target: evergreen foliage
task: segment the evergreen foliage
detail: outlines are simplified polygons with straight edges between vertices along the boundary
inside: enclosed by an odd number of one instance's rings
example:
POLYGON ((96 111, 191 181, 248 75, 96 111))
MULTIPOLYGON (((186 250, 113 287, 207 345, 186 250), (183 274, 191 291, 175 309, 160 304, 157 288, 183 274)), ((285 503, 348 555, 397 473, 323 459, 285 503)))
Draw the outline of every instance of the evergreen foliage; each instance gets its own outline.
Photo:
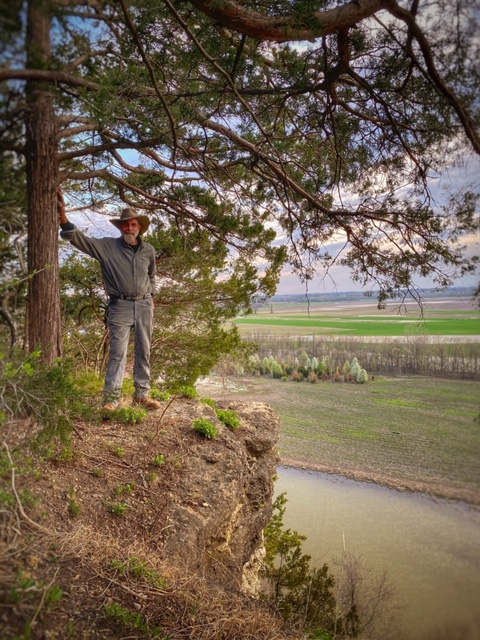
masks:
POLYGON ((220 435, 219 431, 216 426, 212 424, 211 420, 204 418, 198 418, 193 421, 192 426, 194 430, 202 436, 208 439, 215 439, 220 435))
POLYGON ((229 410, 216 409, 216 414, 218 419, 228 428, 234 431, 238 430, 240 426, 240 421, 235 411, 229 410))
POLYGON ((281 494, 275 499, 273 516, 264 531, 266 552, 265 564, 266 568, 265 575, 267 580, 266 597, 275 603, 283 617, 295 628, 302 630, 311 630, 317 633, 331 634, 336 630, 341 631, 341 621, 336 619, 336 606, 334 594, 335 581, 327 565, 317 568, 310 568, 310 556, 302 553, 302 545, 306 537, 288 529, 284 530, 283 521, 287 500, 285 494, 281 494))
POLYGON ((361 369, 360 369, 357 375, 356 380, 358 383, 363 384, 367 382, 368 380, 368 376, 367 371, 363 368, 361 369))
POLYGON ((292 355, 284 357, 280 363, 272 356, 264 356, 262 361, 257 353, 248 358, 246 370, 250 375, 264 375, 283 380, 291 379, 293 381, 315 383, 323 381, 367 383, 368 379, 368 372, 360 366, 358 359, 354 357, 351 365, 347 359, 342 367, 331 368, 327 356, 320 360, 316 357, 310 358, 304 348, 298 356, 292 355))
POLYGON ((79 418, 95 419, 96 415, 91 405, 86 402, 75 376, 75 363, 71 360, 59 360, 51 367, 41 361, 41 353, 37 351, 27 355, 22 352, 14 352, 9 360, 0 353, 0 397, 2 409, 0 411, 0 427, 14 418, 28 417, 42 427, 36 437, 36 444, 43 448, 56 443, 68 447, 70 441, 69 437, 75 420, 79 418))

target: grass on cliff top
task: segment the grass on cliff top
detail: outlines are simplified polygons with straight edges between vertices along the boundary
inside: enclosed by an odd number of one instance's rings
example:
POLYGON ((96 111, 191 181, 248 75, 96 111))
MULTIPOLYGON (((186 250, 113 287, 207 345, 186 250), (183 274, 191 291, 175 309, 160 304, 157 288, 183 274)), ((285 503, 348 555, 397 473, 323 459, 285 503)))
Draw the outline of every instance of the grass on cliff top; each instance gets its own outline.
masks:
POLYGON ((465 500, 480 504, 480 386, 478 382, 445 380, 422 377, 406 377, 396 378, 377 377, 364 385, 337 383, 321 383, 317 384, 286 382, 265 378, 243 379, 245 389, 239 395, 270 404, 281 417, 280 451, 282 463, 325 471, 377 482, 398 488, 425 491, 436 495, 465 500))

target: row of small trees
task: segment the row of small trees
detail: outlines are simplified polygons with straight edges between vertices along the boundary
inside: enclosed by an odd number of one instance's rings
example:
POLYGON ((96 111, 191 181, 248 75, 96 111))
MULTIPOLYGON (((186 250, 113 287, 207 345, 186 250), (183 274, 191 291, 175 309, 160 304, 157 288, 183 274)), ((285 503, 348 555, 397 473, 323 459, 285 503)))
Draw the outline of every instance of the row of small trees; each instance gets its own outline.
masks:
POLYGON ((355 356, 351 361, 345 360, 342 367, 338 366, 332 367, 327 356, 320 360, 316 357, 310 358, 304 349, 299 356, 294 357, 293 361, 284 361, 278 362, 272 355, 261 358, 257 352, 247 359, 246 374, 268 376, 285 381, 289 379, 298 382, 306 381, 312 383, 324 381, 355 383, 365 384, 368 380, 368 373, 360 364, 355 356))
POLYGON ((375 341, 349 337, 321 336, 280 336, 252 333, 242 334, 243 338, 255 344, 260 360, 273 356, 277 362, 291 362, 305 350, 313 358, 327 361, 331 370, 335 371, 351 358, 352 351, 357 356, 366 370, 379 375, 426 375, 447 378, 479 380, 480 376, 480 343, 461 341, 460 337, 455 340, 431 341, 422 333, 407 335, 402 342, 379 338, 375 341))

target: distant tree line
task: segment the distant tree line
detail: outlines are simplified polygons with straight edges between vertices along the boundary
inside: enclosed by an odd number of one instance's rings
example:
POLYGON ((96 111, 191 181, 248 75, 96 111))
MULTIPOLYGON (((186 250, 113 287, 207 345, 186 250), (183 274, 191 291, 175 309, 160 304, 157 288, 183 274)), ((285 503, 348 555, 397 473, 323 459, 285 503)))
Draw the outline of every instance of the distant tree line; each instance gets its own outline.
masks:
POLYGON ((366 370, 370 375, 426 375, 446 378, 480 380, 480 343, 441 342, 431 343, 426 335, 418 334, 405 337, 404 341, 392 341, 388 340, 364 341, 358 338, 343 338, 311 336, 268 336, 253 333, 242 337, 256 345, 256 356, 252 358, 239 370, 237 365, 231 362, 222 362, 220 367, 225 374, 246 373, 265 374, 268 365, 271 369, 269 373, 274 377, 292 376, 296 371, 308 380, 308 368, 304 367, 305 353, 309 360, 320 381, 326 378, 340 380, 342 375, 349 382, 352 373, 344 370, 345 365, 353 363, 353 354, 362 363, 361 368, 366 370), (278 366, 273 366, 274 361, 282 368, 282 375, 278 366))

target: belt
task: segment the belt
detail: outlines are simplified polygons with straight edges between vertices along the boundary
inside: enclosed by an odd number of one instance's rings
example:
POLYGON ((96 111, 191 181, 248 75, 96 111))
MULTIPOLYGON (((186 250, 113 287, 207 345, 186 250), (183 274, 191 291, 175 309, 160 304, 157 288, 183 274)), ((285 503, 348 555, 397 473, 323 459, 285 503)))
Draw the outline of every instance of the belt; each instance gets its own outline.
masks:
POLYGON ((154 294, 148 293, 150 294, 128 295, 121 294, 117 295, 111 295, 110 298, 113 302, 113 300, 123 299, 121 300, 135 301, 152 298, 154 294))

